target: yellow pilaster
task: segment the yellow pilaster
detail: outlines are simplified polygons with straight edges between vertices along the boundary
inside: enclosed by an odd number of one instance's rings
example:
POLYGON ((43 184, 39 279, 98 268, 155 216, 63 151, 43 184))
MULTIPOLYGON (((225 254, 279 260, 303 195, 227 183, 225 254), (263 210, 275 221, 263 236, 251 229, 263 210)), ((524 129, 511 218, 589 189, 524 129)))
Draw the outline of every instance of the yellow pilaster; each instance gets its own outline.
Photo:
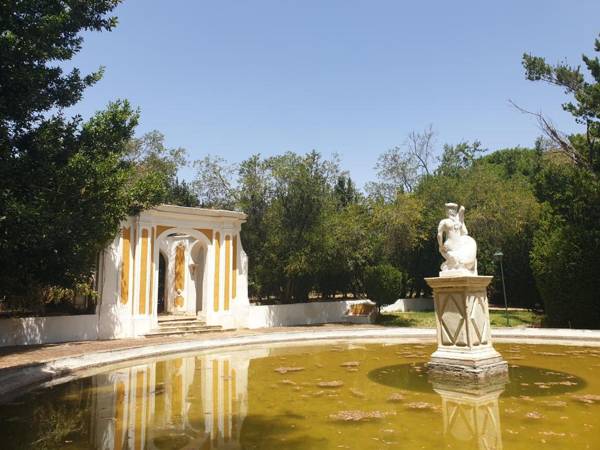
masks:
POLYGON ((145 315, 146 311, 147 295, 147 284, 148 246, 149 234, 148 229, 144 228, 141 234, 141 253, 140 276, 139 315, 145 315))
POLYGON ((155 268, 154 261, 154 255, 155 237, 156 239, 155 233, 155 229, 153 226, 152 228, 150 246, 151 250, 150 263, 150 281, 149 298, 149 302, 150 306, 148 309, 148 314, 152 315, 153 309, 153 294, 154 272, 155 268))
POLYGON ((131 244, 130 237, 131 239, 130 229, 129 227, 122 230, 122 252, 121 257, 122 263, 121 263, 120 286, 120 300, 122 304, 127 304, 128 300, 129 286, 130 258, 131 244))
POLYGON ((229 310, 230 302, 230 290, 231 268, 231 236, 227 235, 225 237, 225 267, 224 306, 224 310, 229 310))
POLYGON ((219 311, 220 284, 220 233, 216 231, 215 235, 214 248, 215 252, 214 283, 214 311, 217 312, 219 311))
POLYGON ((238 252, 237 247, 238 241, 238 237, 234 235, 233 239, 232 252, 232 299, 235 299, 237 295, 237 272, 238 258, 237 256, 238 252))

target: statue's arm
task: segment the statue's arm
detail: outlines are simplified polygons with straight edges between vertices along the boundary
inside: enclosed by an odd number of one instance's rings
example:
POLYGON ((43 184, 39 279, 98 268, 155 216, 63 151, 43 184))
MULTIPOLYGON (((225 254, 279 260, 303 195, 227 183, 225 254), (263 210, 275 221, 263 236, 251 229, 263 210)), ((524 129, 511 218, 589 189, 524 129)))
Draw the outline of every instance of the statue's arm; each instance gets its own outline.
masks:
POLYGON ((468 231, 464 221, 465 207, 461 206, 458 213, 459 221, 461 224, 461 234, 464 235, 468 235, 468 231))
POLYGON ((444 251, 443 250, 443 236, 445 225, 443 219, 439 224, 438 226, 437 237, 438 244, 440 252, 444 251))

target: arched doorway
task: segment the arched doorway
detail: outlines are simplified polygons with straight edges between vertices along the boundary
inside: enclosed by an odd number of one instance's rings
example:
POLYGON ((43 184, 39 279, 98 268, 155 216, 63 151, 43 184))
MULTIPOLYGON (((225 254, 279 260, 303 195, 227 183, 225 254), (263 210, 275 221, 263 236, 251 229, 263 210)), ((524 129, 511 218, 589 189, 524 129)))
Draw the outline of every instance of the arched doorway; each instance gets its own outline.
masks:
POLYGON ((165 300, 166 287, 167 265, 167 260, 165 256, 161 250, 159 253, 158 275, 157 308, 157 314, 165 314, 165 300))
POLYGON ((207 269, 211 267, 211 260, 208 256, 212 242, 205 233, 192 229, 174 227, 158 235, 155 245, 160 250, 155 253, 155 261, 157 288, 154 300, 156 314, 193 315, 199 316, 204 319, 212 293, 212 285, 208 279, 207 269))

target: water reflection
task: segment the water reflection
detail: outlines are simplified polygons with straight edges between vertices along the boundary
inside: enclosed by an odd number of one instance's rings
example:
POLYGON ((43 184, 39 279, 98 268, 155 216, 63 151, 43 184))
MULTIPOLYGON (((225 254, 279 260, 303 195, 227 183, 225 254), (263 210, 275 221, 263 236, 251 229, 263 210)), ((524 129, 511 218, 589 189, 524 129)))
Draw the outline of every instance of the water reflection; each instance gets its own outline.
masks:
POLYGON ((264 351, 211 355, 159 361, 122 369, 93 377, 92 426, 91 440, 95 448, 120 450, 129 449, 164 449, 168 448, 231 449, 239 448, 240 428, 248 410, 247 388, 249 363, 251 359, 266 356, 264 351))
MULTIPOLYGON (((560 371, 522 365, 510 365, 509 373, 505 380, 499 379, 504 385, 504 397, 512 397, 529 396, 533 397, 561 395, 581 390, 587 386, 587 382, 582 378, 567 372, 560 371)), ((418 363, 400 364, 380 367, 369 372, 367 377, 375 382, 387 386, 418 392, 431 392, 432 374, 428 372, 427 363, 420 362, 418 363)), ((445 377, 441 376, 441 381, 445 377)))
POLYGON ((443 423, 444 436, 449 443, 457 443, 456 448, 467 449, 496 450, 502 449, 502 439, 499 410, 499 398, 504 390, 504 383, 493 383, 485 385, 470 385, 458 386, 454 384, 447 384, 437 381, 433 381, 433 390, 441 396, 442 403, 443 423))
POLYGON ((30 449, 42 450, 69 449, 273 449, 408 448, 501 449, 503 444, 511 448, 559 448, 568 441, 573 448, 600 448, 598 414, 600 386, 595 372, 600 352, 584 358, 547 358, 548 351, 539 357, 518 347, 519 358, 547 368, 511 365, 509 384, 474 388, 461 384, 449 385, 447 379, 435 379, 420 360, 423 346, 339 345, 331 346, 221 349, 215 352, 140 363, 129 367, 113 367, 110 371, 32 392, 0 406, 0 448, 5 449, 30 449))

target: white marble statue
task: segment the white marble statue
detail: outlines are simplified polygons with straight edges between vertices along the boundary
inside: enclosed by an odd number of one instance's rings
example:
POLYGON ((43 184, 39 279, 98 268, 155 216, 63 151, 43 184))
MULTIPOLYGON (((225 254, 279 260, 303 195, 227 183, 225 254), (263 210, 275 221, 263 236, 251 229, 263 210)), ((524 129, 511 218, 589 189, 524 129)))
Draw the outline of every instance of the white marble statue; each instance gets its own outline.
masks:
POLYGON ((440 252, 445 260, 441 267, 440 277, 465 276, 477 276, 477 261, 476 257, 477 245, 474 239, 468 235, 468 232, 464 222, 464 216, 465 208, 454 203, 445 203, 448 217, 440 221, 438 228, 437 238, 440 252))

